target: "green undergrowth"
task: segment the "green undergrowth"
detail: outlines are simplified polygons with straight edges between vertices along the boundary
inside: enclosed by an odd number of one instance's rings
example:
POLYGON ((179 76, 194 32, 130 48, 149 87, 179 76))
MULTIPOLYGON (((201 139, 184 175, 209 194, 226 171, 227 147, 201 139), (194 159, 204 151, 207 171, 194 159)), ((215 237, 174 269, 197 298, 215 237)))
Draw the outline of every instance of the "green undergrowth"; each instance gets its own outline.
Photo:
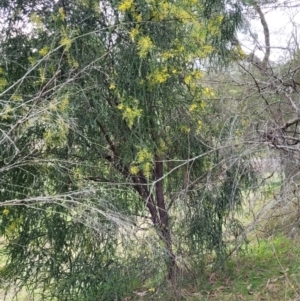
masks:
MULTIPOLYGON (((116 300, 137 300, 141 301, 156 300, 172 301, 170 300, 203 301, 261 301, 293 301, 300 300, 300 239, 291 239, 278 232, 277 236, 267 238, 252 240, 245 251, 235 254, 226 264, 225 269, 212 272, 207 272, 210 268, 201 269, 200 264, 197 268, 196 263, 188 270, 178 274, 178 280, 175 284, 167 280, 162 280, 161 275, 157 274, 149 276, 148 280, 139 286, 134 288, 131 293, 121 299, 116 300)), ((17 300, 23 301, 28 300, 35 300, 32 295, 27 295, 23 289, 18 296, 17 300)), ((12 294, 7 296, 6 300, 12 300, 12 294)), ((0 299, 4 300, 3 295, 0 299)), ((131 286, 137 286, 137 283, 131 286)))
POLYGON ((212 286, 212 290, 220 290, 221 285, 227 282, 223 289, 224 294, 221 299, 216 296, 216 300, 294 300, 297 297, 299 301, 300 283, 300 268, 299 264, 300 258, 299 242, 291 240, 283 236, 273 237, 274 238, 264 239, 253 243, 246 254, 242 254, 231 260, 228 264, 231 269, 230 274, 226 277, 222 276, 212 286), (228 299, 224 297, 228 295, 228 299))
POLYGON ((202 301, 206 300, 223 301, 261 301, 265 300, 280 301, 293 301, 300 300, 300 255, 299 240, 293 240, 280 234, 278 236, 252 241, 244 253, 240 253, 231 258, 227 263, 224 271, 218 271, 205 274, 202 272, 197 274, 197 271, 190 271, 188 275, 183 275, 176 286, 166 282, 163 286, 156 287, 149 281, 148 285, 136 291, 135 296, 132 300, 160 300, 169 301, 173 300, 202 301))

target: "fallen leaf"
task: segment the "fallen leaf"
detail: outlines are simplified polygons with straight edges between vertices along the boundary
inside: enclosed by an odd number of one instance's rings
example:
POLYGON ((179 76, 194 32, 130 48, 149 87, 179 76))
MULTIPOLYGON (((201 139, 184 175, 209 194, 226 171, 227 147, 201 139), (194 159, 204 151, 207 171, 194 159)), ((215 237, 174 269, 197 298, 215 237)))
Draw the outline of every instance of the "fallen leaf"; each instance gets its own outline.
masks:
POLYGON ((214 283, 216 281, 217 277, 216 273, 212 273, 209 277, 209 281, 210 283, 214 283))
POLYGON ((197 293, 193 293, 193 296, 201 298, 203 298, 203 294, 199 292, 197 293))
POLYGON ((286 274, 289 270, 289 268, 286 269, 279 272, 282 274, 286 274))
POLYGON ((147 295, 147 291, 141 291, 139 292, 134 292, 137 296, 142 297, 146 295, 147 295))
POLYGON ((270 283, 273 283, 278 281, 278 277, 270 279, 270 283))
POLYGON ((280 289, 280 285, 275 283, 269 283, 267 287, 266 287, 269 292, 274 293, 278 293, 280 289))
POLYGON ((238 299, 245 300, 244 296, 240 293, 236 295, 238 299))

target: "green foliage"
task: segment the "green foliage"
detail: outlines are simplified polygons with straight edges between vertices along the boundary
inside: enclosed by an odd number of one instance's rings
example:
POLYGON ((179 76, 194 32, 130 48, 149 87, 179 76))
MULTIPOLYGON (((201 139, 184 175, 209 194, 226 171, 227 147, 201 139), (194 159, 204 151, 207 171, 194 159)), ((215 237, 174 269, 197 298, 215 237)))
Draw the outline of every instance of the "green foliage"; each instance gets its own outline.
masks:
MULTIPOLYGON (((174 237, 186 235, 187 247, 203 256, 207 251, 216 251, 218 259, 224 258, 223 225, 229 212, 240 204, 240 193, 248 173, 238 164, 229 164, 227 168, 217 164, 227 156, 218 151, 220 147, 228 148, 223 139, 231 130, 220 133, 217 126, 210 119, 217 93, 208 85, 200 84, 206 73, 200 68, 209 61, 226 60, 238 56, 240 50, 234 35, 240 23, 240 7, 220 1, 134 1, 104 2, 79 0, 74 2, 22 1, 4 2, 0 7, 8 22, 2 33, 3 37, 0 79, 1 140, 0 167, 1 177, 0 200, 5 207, 1 215, 1 231, 6 243, 7 266, 2 270, 2 277, 18 284, 39 289, 44 298, 56 297, 60 300, 108 300, 117 299, 147 279, 139 277, 140 271, 147 270, 142 258, 145 253, 160 275, 168 271, 171 279, 175 270, 173 250, 181 247, 172 241, 171 230, 174 237), (122 240, 124 232, 141 223, 137 216, 146 217, 148 230, 154 229, 157 241, 147 252, 141 248, 138 255, 122 240), (17 19, 29 32, 17 30, 17 19), (150 260, 155 247, 161 254, 150 260), (186 215, 182 220, 179 214, 182 207, 186 215), (171 211, 174 223, 169 222, 171 211)), ((146 238, 136 236, 134 246, 142 246, 146 238)))
MULTIPOLYGON (((196 190, 194 197, 190 200, 190 211, 187 217, 188 230, 192 251, 196 253, 205 254, 208 252, 215 252, 216 256, 216 263, 217 267, 223 266, 228 256, 228 247, 223 237, 224 226, 231 211, 241 210, 242 200, 242 189, 247 187, 253 181, 252 177, 247 168, 243 167, 243 162, 239 162, 226 171, 224 178, 220 178, 213 183, 210 188, 207 184, 203 189, 196 190)), ((213 172, 211 176, 217 178, 218 174, 213 172)))
POLYGON ((133 289, 132 285, 136 272, 130 268, 130 261, 122 262, 115 253, 118 243, 116 232, 107 219, 100 215, 89 213, 90 218, 97 219, 97 229, 92 229, 92 221, 90 227, 80 222, 79 208, 71 213, 70 208, 64 208, 60 205, 41 205, 29 210, 22 207, 18 209, 10 208, 2 212, 1 229, 6 241, 6 247, 3 255, 7 258, 7 264, 1 271, 2 279, 16 280, 16 285, 23 282, 33 289, 37 289, 43 299, 56 297, 60 300, 111 300, 111 298, 119 298, 125 293, 133 289))

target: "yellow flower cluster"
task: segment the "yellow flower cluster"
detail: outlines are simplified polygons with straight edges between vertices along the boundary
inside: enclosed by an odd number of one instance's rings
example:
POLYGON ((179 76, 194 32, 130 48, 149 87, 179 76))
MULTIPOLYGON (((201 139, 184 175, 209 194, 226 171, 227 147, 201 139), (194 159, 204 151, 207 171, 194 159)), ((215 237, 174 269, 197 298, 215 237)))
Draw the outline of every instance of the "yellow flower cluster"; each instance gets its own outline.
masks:
POLYGON ((122 1, 118 7, 119 11, 124 12, 127 10, 129 10, 133 5, 133 0, 125 0, 123 1, 122 1))
MULTIPOLYGON (((172 17, 177 19, 184 23, 186 23, 190 22, 195 19, 192 13, 186 9, 182 3, 178 3, 174 2, 173 3, 166 1, 157 1, 157 5, 153 5, 154 9, 152 9, 152 15, 154 20, 157 21, 161 21, 167 18, 172 18, 172 17)), ((193 0, 191 1, 195 1, 197 0, 193 0)))
POLYGON ((199 1, 195 0, 188 0, 184 1, 186 4, 195 4, 199 1))
POLYGON ((141 22, 142 20, 142 15, 141 14, 138 14, 134 15, 134 17, 137 22, 141 22))
POLYGON ((152 160, 153 156, 146 148, 142 148, 137 154, 137 161, 140 165, 143 173, 146 177, 150 177, 152 168, 152 160))
POLYGON ((207 26, 207 28, 210 34, 212 35, 216 35, 220 34, 220 26, 224 18, 224 16, 222 15, 218 15, 220 16, 217 16, 211 20, 210 21, 207 26))
POLYGON ((61 40, 60 41, 60 45, 61 45, 65 46, 65 50, 68 51, 70 48, 72 44, 72 40, 66 36, 63 36, 61 40))
POLYGON ((61 35, 62 37, 60 41, 60 45, 61 45, 65 46, 65 50, 68 51, 71 47, 72 43, 71 34, 72 33, 68 32, 66 28, 63 28, 61 31, 61 35))
POLYGON ((31 66, 34 66, 36 64, 37 60, 38 59, 32 56, 29 56, 28 59, 29 63, 30 61, 31 66))
POLYGON ((148 179, 151 175, 152 168, 152 164, 149 162, 147 162, 139 166, 135 165, 132 165, 130 168, 130 172, 132 175, 136 175, 140 172, 138 171, 142 171, 143 175, 147 177, 148 179))
POLYGON ((66 95, 61 99, 59 106, 59 110, 62 112, 66 111, 69 105, 69 97, 70 96, 66 95))
POLYGON ((9 210, 6 208, 2 211, 3 215, 8 215, 9 214, 9 210))
POLYGON ((0 78, 0 91, 1 91, 6 87, 8 83, 6 79, 1 77, 0 78))
POLYGON ((144 175, 149 178, 151 175, 152 168, 152 164, 149 162, 147 162, 142 165, 142 170, 144 175))
POLYGON ((153 155, 145 148, 141 149, 137 154, 137 161, 138 163, 142 163, 146 161, 151 161, 153 157, 153 155))
POLYGON ((42 84, 46 79, 46 72, 45 68, 39 68, 38 71, 39 71, 40 81, 42 84))
POLYGON ((42 56, 44 56, 48 54, 50 47, 49 46, 45 46, 39 50, 39 54, 42 56))
POLYGON ((240 45, 237 45, 233 50, 234 54, 236 55, 238 59, 242 60, 246 58, 246 54, 242 49, 240 45))
POLYGON ((141 116, 142 112, 142 110, 137 108, 137 107, 132 108, 132 107, 127 106, 123 104, 119 104, 117 108, 121 111, 123 112, 123 119, 125 119, 128 124, 129 128, 132 128, 133 124, 135 119, 141 116))
POLYGON ((159 140, 158 148, 158 152, 157 150, 158 155, 163 155, 167 149, 167 146, 165 142, 161 137, 159 140))
POLYGON ((151 5, 153 6, 151 14, 154 21, 161 21, 163 20, 169 15, 170 11, 170 5, 168 2, 164 1, 161 2, 157 4, 159 5, 151 5))
POLYGON ((181 125, 180 128, 181 132, 185 133, 189 133, 191 129, 189 129, 191 128, 186 125, 181 125))
POLYGON ((195 110, 199 111, 203 111, 206 107, 207 106, 206 103, 202 100, 200 101, 194 102, 194 103, 190 105, 189 110, 191 112, 195 111, 195 110))
POLYGON ((166 67, 164 67, 164 68, 160 70, 161 69, 155 69, 148 77, 149 80, 152 85, 164 83, 170 76, 166 67))
POLYGON ((154 45, 150 37, 148 36, 144 36, 139 39, 137 44, 138 52, 138 53, 141 58, 145 58, 149 52, 154 46, 154 45))
POLYGON ((153 163, 152 161, 153 157, 152 153, 147 150, 146 148, 143 148, 138 151, 136 161, 134 162, 133 163, 130 168, 130 172, 132 175, 136 175, 137 174, 141 171, 142 172, 144 176, 149 177, 151 176, 152 169, 153 167, 153 163))
MULTIPOLYGON (((61 114, 60 115, 65 112, 66 112, 69 106, 69 96, 70 95, 66 94, 62 96, 63 97, 59 99, 55 98, 49 102, 49 106, 48 106, 50 111, 57 111, 61 114)), ((61 122, 61 120, 58 121, 61 122)))
POLYGON ((214 48, 210 45, 204 45, 200 48, 199 49, 199 50, 196 55, 201 58, 205 58, 211 54, 214 50, 214 48))
POLYGON ((224 18, 224 16, 223 15, 219 15, 214 19, 216 19, 216 23, 217 21, 220 25, 221 24, 224 18))
POLYGON ((130 173, 133 175, 137 175, 139 171, 139 167, 136 165, 132 165, 130 168, 130 173))
POLYGON ((194 70, 192 73, 192 74, 194 77, 194 78, 198 79, 202 79, 204 77, 204 73, 202 71, 198 70, 194 70))
POLYGON ((138 36, 139 32, 139 27, 136 27, 132 29, 129 33, 130 37, 132 41, 133 42, 134 42, 136 37, 138 36))
POLYGON ((192 106, 191 104, 189 110, 192 111, 193 111, 197 108, 197 104, 193 103, 192 106))
POLYGON ((66 16, 64 10, 63 6, 62 8, 61 6, 58 10, 59 16, 61 20, 65 20, 66 16))
POLYGON ((200 120, 198 120, 197 123, 196 133, 199 134, 203 128, 203 122, 200 120))
POLYGON ((189 87, 194 88, 197 84, 197 80, 203 78, 204 74, 199 70, 194 70, 194 71, 189 74, 188 74, 184 77, 184 81, 189 87))
POLYGON ((31 22, 35 25, 37 29, 41 29, 43 26, 43 22, 41 17, 37 15, 39 14, 36 13, 32 13, 30 16, 30 18, 31 22))
POLYGON ((18 223, 13 221, 13 222, 10 223, 9 226, 6 227, 5 231, 5 235, 12 237, 15 235, 17 227, 18 227, 18 223))
POLYGON ((13 108, 9 105, 7 105, 9 104, 5 105, 1 113, 0 112, 0 116, 2 120, 6 120, 11 116, 13 112, 13 108))
POLYGON ((109 90, 114 90, 116 87, 114 83, 111 83, 109 87, 109 90))
POLYGON ((18 101, 22 101, 22 99, 23 99, 21 95, 17 94, 13 94, 11 98, 12 100, 18 102, 18 101))
POLYGON ((171 50, 167 51, 166 51, 162 53, 162 59, 165 60, 170 59, 168 58, 173 58, 175 55, 174 51, 169 51, 171 50))
POLYGON ((7 85, 8 83, 6 79, 4 77, 4 72, 2 68, 0 66, 0 92, 2 92, 7 85))
POLYGON ((181 53, 184 52, 185 49, 184 44, 183 46, 182 44, 177 47, 177 52, 181 53))
POLYGON ((184 82, 189 86, 194 86, 195 84, 194 82, 193 84, 193 79, 190 73, 188 76, 187 74, 184 78, 184 82))
POLYGON ((78 60, 77 62, 76 60, 73 56, 72 57, 68 51, 67 56, 67 60, 70 66, 71 67, 77 69, 79 66, 78 60))
POLYGON ((214 92, 211 88, 207 87, 205 87, 202 91, 202 99, 198 99, 194 100, 194 102, 190 105, 189 110, 190 112, 197 111, 195 112, 203 111, 206 107, 207 105, 206 100, 208 99, 212 99, 215 97, 215 93, 214 92))
POLYGON ((180 7, 173 6, 172 8, 172 12, 174 16, 180 20, 180 21, 184 23, 188 23, 194 20, 194 16, 186 10, 184 8, 180 7))
POLYGON ((214 92, 211 88, 207 87, 205 88, 204 88, 203 92, 203 96, 207 98, 211 98, 215 97, 215 93, 214 92))

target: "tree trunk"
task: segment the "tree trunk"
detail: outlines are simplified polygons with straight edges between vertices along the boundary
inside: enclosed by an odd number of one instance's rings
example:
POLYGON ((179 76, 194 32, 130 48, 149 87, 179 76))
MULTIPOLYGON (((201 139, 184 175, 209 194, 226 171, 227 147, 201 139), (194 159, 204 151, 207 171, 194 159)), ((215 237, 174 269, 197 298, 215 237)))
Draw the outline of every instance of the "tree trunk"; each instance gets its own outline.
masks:
POLYGON ((286 204, 289 199, 294 196, 298 195, 300 183, 299 165, 299 161, 292 152, 287 152, 283 153, 282 151, 281 156, 281 162, 283 177, 283 183, 281 187, 281 199, 283 204, 286 204))
MULTIPOLYGON (((177 269, 176 258, 172 248, 172 242, 170 230, 169 225, 169 216, 165 201, 163 190, 163 163, 159 156, 155 155, 155 170, 153 171, 154 175, 155 183, 155 196, 148 188, 148 181, 142 173, 132 176, 133 186, 144 202, 149 211, 151 218, 153 224, 160 238, 163 242, 165 246, 167 254, 168 277, 172 282, 175 278, 177 269)), ((128 167, 125 172, 128 174, 128 167)))
POLYGON ((166 208, 165 200, 163 190, 163 163, 160 158, 157 154, 155 157, 155 178, 156 198, 157 206, 159 214, 159 220, 160 224, 158 225, 160 229, 162 239, 166 247, 167 254, 168 260, 168 277, 170 280, 174 280, 176 275, 176 262, 175 255, 172 248, 172 243, 170 230, 169 226, 169 216, 168 212, 166 208))
POLYGON ((155 178, 155 195, 148 189, 147 182, 146 178, 141 174, 137 176, 132 177, 134 183, 133 187, 138 193, 144 201, 144 202, 150 213, 152 222, 160 238, 163 242, 165 246, 167 254, 168 277, 172 282, 175 278, 177 268, 175 255, 172 248, 172 243, 170 230, 169 225, 169 215, 166 206, 163 190, 163 163, 159 157, 155 155, 155 168, 154 172, 155 178))

